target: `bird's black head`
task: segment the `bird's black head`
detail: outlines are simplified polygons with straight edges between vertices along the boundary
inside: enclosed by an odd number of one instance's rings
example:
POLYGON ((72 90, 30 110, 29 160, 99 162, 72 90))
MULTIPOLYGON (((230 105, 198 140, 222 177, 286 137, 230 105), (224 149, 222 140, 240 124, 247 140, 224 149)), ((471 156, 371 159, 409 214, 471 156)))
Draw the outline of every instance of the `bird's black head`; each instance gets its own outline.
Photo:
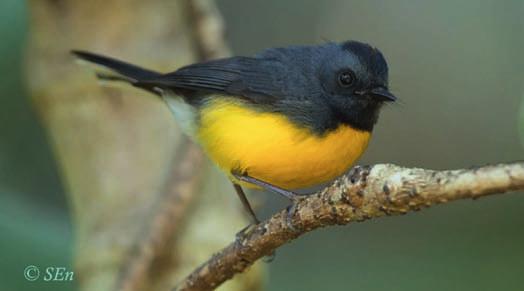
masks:
POLYGON ((348 41, 340 44, 330 44, 325 47, 326 51, 319 66, 320 72, 320 81, 324 97, 338 122, 348 124, 358 129, 371 131, 378 118, 379 109, 384 102, 391 102, 396 100, 395 96, 388 91, 388 68, 385 58, 379 50, 364 43, 353 41, 348 41))

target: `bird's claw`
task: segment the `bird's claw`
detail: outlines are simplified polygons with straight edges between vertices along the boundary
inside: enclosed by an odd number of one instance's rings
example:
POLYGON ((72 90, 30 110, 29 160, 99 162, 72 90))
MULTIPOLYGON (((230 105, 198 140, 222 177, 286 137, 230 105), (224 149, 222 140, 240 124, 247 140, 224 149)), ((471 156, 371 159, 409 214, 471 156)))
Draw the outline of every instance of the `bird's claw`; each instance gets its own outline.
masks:
POLYGON ((298 197, 291 200, 292 203, 286 207, 285 223, 287 227, 293 231, 294 232, 298 232, 298 230, 293 224, 293 218, 296 212, 297 205, 301 198, 298 198, 298 197))
POLYGON ((235 234, 235 243, 238 244, 242 244, 242 243, 246 238, 246 233, 248 232, 255 227, 256 227, 257 224, 250 223, 250 224, 245 227, 239 231, 235 234))

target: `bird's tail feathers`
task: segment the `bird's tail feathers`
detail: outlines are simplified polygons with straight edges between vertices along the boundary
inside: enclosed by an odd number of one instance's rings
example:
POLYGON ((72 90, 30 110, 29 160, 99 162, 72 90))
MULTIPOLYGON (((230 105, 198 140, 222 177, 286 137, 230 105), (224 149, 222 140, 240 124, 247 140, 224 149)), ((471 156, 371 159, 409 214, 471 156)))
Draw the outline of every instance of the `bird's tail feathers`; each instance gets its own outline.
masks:
POLYGON ((71 53, 78 58, 81 64, 86 63, 97 65, 95 69, 97 78, 103 81, 118 81, 132 84, 157 94, 159 93, 151 88, 146 88, 139 85, 138 83, 145 80, 152 79, 161 75, 161 73, 149 70, 112 58, 85 51, 75 50, 71 51, 71 53))

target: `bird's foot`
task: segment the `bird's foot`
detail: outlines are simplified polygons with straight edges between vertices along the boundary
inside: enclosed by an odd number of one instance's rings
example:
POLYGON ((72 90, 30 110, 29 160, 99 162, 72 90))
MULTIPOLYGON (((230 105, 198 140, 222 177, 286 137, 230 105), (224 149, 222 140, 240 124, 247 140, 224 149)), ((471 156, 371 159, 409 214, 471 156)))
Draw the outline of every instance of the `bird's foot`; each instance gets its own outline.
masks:
POLYGON ((304 198, 297 194, 293 193, 294 195, 292 199, 290 199, 291 203, 291 204, 286 207, 285 223, 288 228, 292 231, 294 232, 298 232, 299 231, 293 224, 293 218, 296 213, 298 203, 304 198))
POLYGON ((243 243, 247 236, 247 234, 257 226, 257 223, 251 223, 239 231, 235 234, 235 243, 238 244, 243 244, 243 243))

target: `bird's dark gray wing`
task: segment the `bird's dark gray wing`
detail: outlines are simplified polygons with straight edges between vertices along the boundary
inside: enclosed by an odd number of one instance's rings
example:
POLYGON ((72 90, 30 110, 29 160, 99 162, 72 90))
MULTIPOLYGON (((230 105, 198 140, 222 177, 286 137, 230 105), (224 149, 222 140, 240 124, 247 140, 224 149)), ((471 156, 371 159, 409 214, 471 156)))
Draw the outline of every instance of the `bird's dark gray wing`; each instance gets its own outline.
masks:
POLYGON ((147 87, 152 86, 171 89, 176 92, 178 91, 187 92, 211 92, 236 96, 241 96, 256 103, 271 103, 286 96, 285 79, 286 77, 285 68, 281 61, 269 58, 243 57, 228 58, 199 63, 183 67, 174 72, 152 78, 139 81, 136 85, 147 87))

